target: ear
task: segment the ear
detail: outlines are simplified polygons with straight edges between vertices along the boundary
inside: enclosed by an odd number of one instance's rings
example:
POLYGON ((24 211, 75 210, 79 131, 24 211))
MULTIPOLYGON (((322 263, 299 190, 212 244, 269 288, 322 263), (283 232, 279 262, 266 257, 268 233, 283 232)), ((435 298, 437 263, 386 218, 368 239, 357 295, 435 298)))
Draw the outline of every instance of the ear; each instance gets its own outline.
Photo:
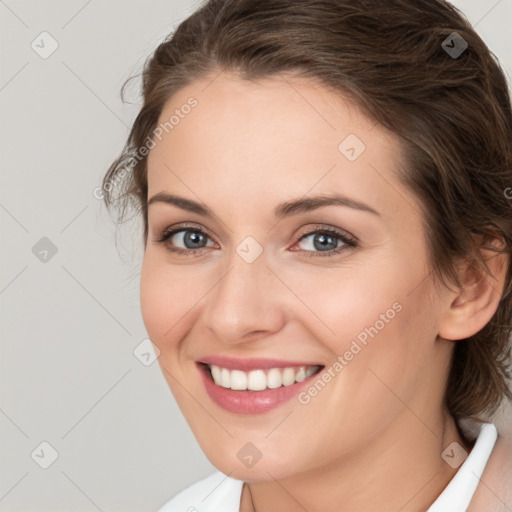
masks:
POLYGON ((481 249, 482 254, 492 276, 487 273, 484 268, 478 267, 473 263, 468 261, 459 264, 459 273, 462 289, 449 293, 447 297, 447 306, 440 320, 439 329, 439 337, 449 340, 458 340, 470 337, 485 327, 496 311, 502 296, 508 265, 508 255, 504 252, 496 252, 505 246, 496 238, 491 245, 495 250, 481 249))

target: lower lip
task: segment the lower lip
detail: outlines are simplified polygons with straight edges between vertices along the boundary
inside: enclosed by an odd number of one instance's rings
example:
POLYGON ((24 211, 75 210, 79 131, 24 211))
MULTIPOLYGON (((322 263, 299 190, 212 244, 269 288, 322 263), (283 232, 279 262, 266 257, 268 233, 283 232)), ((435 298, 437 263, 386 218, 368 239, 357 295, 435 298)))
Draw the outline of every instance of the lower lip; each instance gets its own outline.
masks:
POLYGON ((283 386, 273 389, 266 389, 261 391, 241 390, 233 390, 216 385, 209 374, 209 370, 204 364, 198 364, 198 368, 208 394, 215 403, 227 411, 240 414, 259 414, 267 412, 283 404, 299 394, 302 388, 306 386, 312 378, 316 377, 319 372, 312 375, 301 382, 297 382, 289 386, 283 386))

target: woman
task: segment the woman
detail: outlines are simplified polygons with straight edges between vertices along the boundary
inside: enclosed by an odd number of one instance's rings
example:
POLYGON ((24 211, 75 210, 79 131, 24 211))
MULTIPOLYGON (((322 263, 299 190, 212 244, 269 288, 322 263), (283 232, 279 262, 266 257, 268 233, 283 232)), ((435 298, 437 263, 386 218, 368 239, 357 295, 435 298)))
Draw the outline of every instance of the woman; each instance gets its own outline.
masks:
POLYGON ((210 0, 181 24, 146 63, 143 75, 143 104, 125 148, 104 178, 107 205, 120 207, 121 218, 134 203, 144 223, 144 257, 141 275, 141 308, 148 334, 160 352, 159 361, 165 378, 202 449, 219 472, 191 486, 167 503, 160 511, 417 511, 510 510, 511 447, 492 423, 492 414, 512 395, 508 387, 511 320, 512 203, 507 190, 512 184, 512 115, 506 79, 487 47, 457 10, 443 1, 315 0, 300 1, 210 0))

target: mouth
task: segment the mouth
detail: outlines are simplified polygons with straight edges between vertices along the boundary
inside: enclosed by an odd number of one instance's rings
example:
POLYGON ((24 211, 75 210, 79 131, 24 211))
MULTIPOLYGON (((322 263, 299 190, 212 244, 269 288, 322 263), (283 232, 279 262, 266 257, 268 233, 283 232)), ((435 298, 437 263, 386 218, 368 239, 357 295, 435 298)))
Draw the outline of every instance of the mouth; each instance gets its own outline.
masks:
POLYGON ((250 371, 246 371, 238 369, 231 369, 211 364, 199 363, 203 365, 207 374, 214 383, 218 386, 236 391, 262 391, 268 389, 276 389, 282 387, 288 387, 301 382, 310 377, 318 373, 323 367, 323 365, 308 365, 296 367, 275 367, 264 369, 255 369, 250 371))
POLYGON ((318 364, 310 364, 264 359, 241 360, 213 356, 196 363, 208 396, 215 404, 232 413, 249 415, 267 412, 289 401, 301 391, 325 366, 318 364))

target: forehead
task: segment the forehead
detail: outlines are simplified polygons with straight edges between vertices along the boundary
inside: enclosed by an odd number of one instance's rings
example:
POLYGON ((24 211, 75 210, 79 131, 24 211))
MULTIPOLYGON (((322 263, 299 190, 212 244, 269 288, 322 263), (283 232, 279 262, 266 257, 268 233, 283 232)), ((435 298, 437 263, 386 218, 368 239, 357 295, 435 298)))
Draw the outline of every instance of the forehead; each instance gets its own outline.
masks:
POLYGON ((307 194, 328 194, 334 191, 372 203, 376 207, 396 209, 406 191, 402 190, 394 174, 402 159, 398 138, 361 112, 355 104, 342 94, 333 92, 316 82, 285 75, 254 81, 244 80, 232 74, 222 73, 190 84, 174 94, 166 104, 159 118, 159 126, 164 128, 149 155, 148 164, 149 197, 164 190, 205 198, 219 197, 243 207, 272 205, 286 199, 307 194))

